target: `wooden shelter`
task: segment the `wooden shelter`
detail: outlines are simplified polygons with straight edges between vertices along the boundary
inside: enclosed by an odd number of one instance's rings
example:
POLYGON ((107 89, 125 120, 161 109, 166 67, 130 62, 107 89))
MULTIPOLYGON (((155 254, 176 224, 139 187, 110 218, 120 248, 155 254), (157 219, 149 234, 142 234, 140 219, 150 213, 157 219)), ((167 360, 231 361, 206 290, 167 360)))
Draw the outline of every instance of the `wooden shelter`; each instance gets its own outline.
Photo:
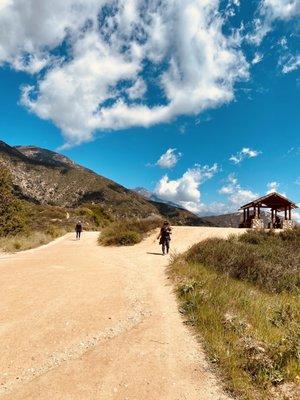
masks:
POLYGON ((293 226, 292 215, 292 210, 297 208, 296 204, 277 192, 273 192, 250 202, 246 204, 239 209, 243 211, 243 227, 264 228, 264 224, 261 218, 261 213, 262 209, 271 209, 271 219, 269 227, 272 228, 288 228, 293 226), (283 222, 277 213, 284 212, 283 222))

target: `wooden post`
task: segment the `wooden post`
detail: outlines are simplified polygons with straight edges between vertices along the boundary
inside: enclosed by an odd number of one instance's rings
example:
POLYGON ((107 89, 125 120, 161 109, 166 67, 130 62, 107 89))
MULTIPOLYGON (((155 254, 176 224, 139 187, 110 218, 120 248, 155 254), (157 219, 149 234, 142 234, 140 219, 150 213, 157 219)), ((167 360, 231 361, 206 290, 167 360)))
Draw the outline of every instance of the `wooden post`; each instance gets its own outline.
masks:
POLYGON ((287 207, 285 205, 285 220, 287 220, 287 207))
POLYGON ((292 215, 291 210, 291 206, 289 206, 289 220, 293 219, 292 218, 291 213, 292 215))
POLYGON ((243 223, 245 227, 246 221, 246 209, 244 209, 243 212, 243 223))
POLYGON ((272 207, 271 212, 271 228, 274 228, 274 210, 272 207))

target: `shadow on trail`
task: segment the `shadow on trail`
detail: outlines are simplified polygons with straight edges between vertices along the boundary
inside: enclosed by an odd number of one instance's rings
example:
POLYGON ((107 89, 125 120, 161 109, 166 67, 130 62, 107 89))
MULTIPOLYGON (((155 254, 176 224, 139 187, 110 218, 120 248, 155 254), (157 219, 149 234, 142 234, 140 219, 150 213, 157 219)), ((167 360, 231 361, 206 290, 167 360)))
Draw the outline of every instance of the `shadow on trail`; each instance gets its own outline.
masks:
POLYGON ((157 255, 162 256, 162 253, 148 252, 146 253, 152 255, 157 255))

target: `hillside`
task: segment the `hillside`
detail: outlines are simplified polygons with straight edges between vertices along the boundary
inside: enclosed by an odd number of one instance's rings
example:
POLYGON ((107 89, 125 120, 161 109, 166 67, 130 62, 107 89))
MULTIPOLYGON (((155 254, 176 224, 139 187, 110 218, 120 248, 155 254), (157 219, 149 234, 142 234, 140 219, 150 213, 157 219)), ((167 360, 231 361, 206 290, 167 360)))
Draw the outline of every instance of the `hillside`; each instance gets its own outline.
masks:
POLYGON ((172 223, 181 224, 189 224, 201 226, 206 224, 202 219, 185 210, 170 206, 166 207, 157 202, 149 201, 139 194, 120 185, 94 172, 75 163, 66 157, 55 152, 33 146, 22 146, 12 147, 5 143, 0 141, 0 163, 12 173, 15 192, 17 196, 32 203, 70 208, 75 208, 84 204, 92 203, 101 205, 107 213, 117 218, 136 217, 146 217, 152 215, 160 215, 170 219, 172 223))
MULTIPOLYGON (((208 224, 212 224, 212 226, 219 227, 227 227, 238 228, 240 225, 243 219, 243 217, 241 213, 237 212, 238 213, 233 213, 220 215, 216 215, 204 217, 203 218, 207 223, 208 224)), ((267 227, 270 220, 270 216, 266 213, 261 213, 261 218, 263 219, 265 227, 266 225, 267 227)))

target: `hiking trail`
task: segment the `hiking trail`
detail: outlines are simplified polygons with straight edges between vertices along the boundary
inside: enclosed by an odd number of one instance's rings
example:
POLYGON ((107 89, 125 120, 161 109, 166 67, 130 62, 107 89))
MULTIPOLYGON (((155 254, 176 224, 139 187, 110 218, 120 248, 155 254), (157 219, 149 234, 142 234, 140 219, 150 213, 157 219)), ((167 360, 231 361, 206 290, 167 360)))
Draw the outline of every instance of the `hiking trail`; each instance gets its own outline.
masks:
MULTIPOLYGON (((11 400, 222 400, 230 400, 229 396, 223 393, 207 362, 202 348, 185 325, 179 313, 172 285, 167 278, 165 270, 170 258, 162 256, 154 234, 133 247, 101 247, 97 245, 98 232, 83 232, 82 239, 76 242, 73 234, 69 234, 45 246, 11 255, 0 255, 0 290, 1 294, 0 311, 0 399, 11 400)), ((208 237, 226 237, 241 230, 226 228, 174 227, 171 244, 171 251, 182 252, 195 243, 208 237)))

